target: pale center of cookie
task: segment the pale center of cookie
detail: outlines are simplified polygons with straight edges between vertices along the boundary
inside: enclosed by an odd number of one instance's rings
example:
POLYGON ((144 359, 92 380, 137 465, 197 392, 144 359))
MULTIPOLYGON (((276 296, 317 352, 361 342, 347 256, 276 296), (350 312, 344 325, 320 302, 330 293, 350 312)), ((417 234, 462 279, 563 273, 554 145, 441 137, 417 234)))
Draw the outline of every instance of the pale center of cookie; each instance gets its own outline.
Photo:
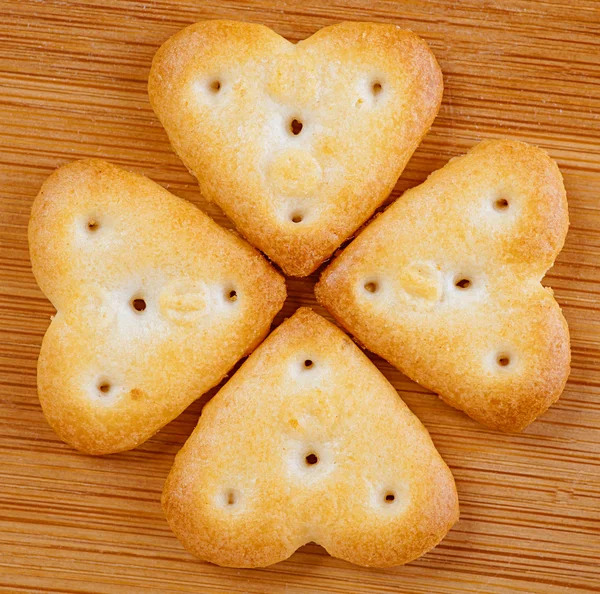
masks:
MULTIPOLYGON (((82 291, 76 307, 68 307, 63 314, 67 323, 78 324, 82 311, 97 321, 93 327, 85 327, 81 330, 92 338, 100 327, 104 333, 115 332, 131 341, 151 341, 153 335, 164 335, 175 325, 204 328, 216 316, 228 317, 239 313, 243 297, 233 282, 216 282, 208 283, 200 279, 183 278, 166 280, 157 275, 142 275, 126 279, 123 283, 109 288, 88 286, 82 291)), ((119 380, 112 371, 95 368, 88 393, 98 402, 108 407, 128 393, 134 400, 141 398, 142 391, 138 388, 129 388, 123 378, 119 380), (103 373, 98 380, 97 372, 103 373)))

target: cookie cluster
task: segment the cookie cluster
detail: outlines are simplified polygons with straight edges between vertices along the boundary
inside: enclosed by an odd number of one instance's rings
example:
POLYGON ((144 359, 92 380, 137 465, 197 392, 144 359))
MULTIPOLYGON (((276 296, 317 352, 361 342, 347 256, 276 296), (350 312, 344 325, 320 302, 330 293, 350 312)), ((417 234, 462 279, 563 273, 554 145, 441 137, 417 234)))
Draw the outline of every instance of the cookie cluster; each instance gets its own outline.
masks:
POLYGON ((291 277, 309 275, 362 226, 360 234, 326 267, 315 289, 317 299, 360 343, 485 426, 519 432, 560 397, 570 369, 569 333, 557 302, 541 281, 562 247, 568 227, 567 199, 558 167, 543 150, 512 140, 487 140, 445 166, 363 226, 387 197, 437 114, 442 96, 442 73, 427 44, 416 35, 392 25, 350 22, 328 27, 294 45, 262 25, 209 20, 190 26, 168 40, 156 53, 149 78, 149 98, 176 152, 197 179, 204 196, 220 205, 246 240, 220 227, 200 210, 144 177, 99 160, 76 161, 53 172, 34 202, 28 231, 32 266, 38 283, 57 311, 45 335, 38 363, 38 391, 44 414, 60 438, 87 454, 110 454, 139 446, 222 379, 243 356, 250 356, 204 409, 196 428, 178 455, 164 488, 163 505, 170 526, 190 553, 224 566, 259 567, 283 560, 311 540, 335 556, 361 565, 382 567, 407 563, 435 546, 458 520, 458 500, 453 477, 424 428, 385 378, 346 334, 308 308, 301 308, 268 336, 272 321, 286 299, 285 279, 256 247, 291 277))

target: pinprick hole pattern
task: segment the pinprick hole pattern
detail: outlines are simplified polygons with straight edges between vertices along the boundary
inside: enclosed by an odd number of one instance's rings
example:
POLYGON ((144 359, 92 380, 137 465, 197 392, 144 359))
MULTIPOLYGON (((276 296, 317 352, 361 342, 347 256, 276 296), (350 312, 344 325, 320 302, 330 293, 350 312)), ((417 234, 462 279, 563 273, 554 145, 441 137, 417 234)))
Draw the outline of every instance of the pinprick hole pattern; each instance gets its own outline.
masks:
POLYGON ((395 494, 392 492, 387 492, 385 495, 384 500, 387 504, 394 502, 395 500, 395 494))
POLYGON ((111 388, 111 385, 107 382, 103 382, 99 384, 98 389, 102 394, 108 394, 111 388))
POLYGON ((309 359, 306 359, 304 362, 304 368, 307 369, 311 369, 314 365, 313 361, 309 359))
POLYGON ((382 86, 380 82, 375 80, 372 84, 372 92, 375 97, 376 97, 383 91, 382 86))
POLYGON ((497 364, 501 367, 506 367, 510 364, 511 360, 509 355, 504 353, 502 353, 497 355, 497 364))
POLYGON ((455 286, 459 289, 464 290, 469 288, 472 284, 471 280, 467 278, 459 278, 459 279, 455 281, 455 286))
POLYGON ((212 93, 217 94, 221 89, 221 82, 218 80, 214 80, 210 82, 209 88, 212 93))
POLYGON ((310 453, 306 455, 305 460, 305 464, 308 466, 312 466, 316 465, 319 461, 318 456, 314 453, 310 453))
POLYGON ((237 301, 238 297, 237 292, 233 289, 229 289, 226 294, 228 301, 233 302, 237 301))
POLYGON ((508 210, 509 206, 509 202, 506 198, 500 197, 495 200, 494 205, 495 210, 502 212, 508 210))
POLYGON ((145 300, 143 298, 137 297, 132 299, 131 304, 132 308, 138 313, 142 313, 146 309, 147 305, 145 300))
POLYGON ((88 231, 93 233, 97 231, 100 227, 100 226, 97 220, 92 218, 88 221, 87 226, 88 231))
POLYGON ((367 292, 371 293, 375 293, 378 291, 379 287, 378 283, 377 283, 373 281, 369 281, 364 284, 364 288, 367 292))
POLYGON ((303 128, 303 124, 299 119, 295 118, 291 120, 290 125, 290 132, 295 136, 299 135, 301 132, 303 128))
POLYGON ((299 213, 293 213, 291 217, 292 222, 297 224, 302 222, 303 220, 303 215, 299 213))

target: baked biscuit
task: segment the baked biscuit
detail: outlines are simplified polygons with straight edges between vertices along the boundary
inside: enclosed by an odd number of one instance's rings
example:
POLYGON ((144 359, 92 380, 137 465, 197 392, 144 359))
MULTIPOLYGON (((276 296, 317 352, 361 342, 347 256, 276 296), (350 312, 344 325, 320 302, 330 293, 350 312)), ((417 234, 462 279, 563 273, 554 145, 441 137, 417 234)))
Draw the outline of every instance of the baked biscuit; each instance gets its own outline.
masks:
POLYGON ((542 150, 520 142, 504 140, 483 141, 465 155, 450 161, 444 168, 430 175, 425 183, 410 190, 370 224, 324 272, 315 290, 318 299, 350 333, 369 349, 377 353, 414 380, 439 394, 443 400, 485 425, 509 432, 522 430, 559 398, 570 371, 569 330, 551 290, 539 284, 563 246, 568 226, 567 200, 561 175, 555 162, 542 150))
POLYGON ((241 357, 250 352, 265 336, 286 295, 285 282, 259 254, 244 241, 225 230, 191 204, 175 196, 148 179, 99 160, 85 160, 61 167, 47 179, 34 203, 29 224, 29 241, 33 271, 42 290, 58 310, 43 340, 38 366, 38 392, 45 416, 60 438, 79 450, 93 454, 104 454, 131 449, 144 442, 207 390, 218 383, 241 357))
POLYGON ((389 566, 407 563, 438 544, 458 518, 458 500, 453 478, 424 428, 380 372, 343 332, 309 309, 303 308, 274 331, 205 407, 196 428, 176 458, 164 488, 163 505, 170 526, 186 548, 200 558, 223 566, 244 567, 266 566, 286 559, 299 547, 312 540, 323 546, 331 555, 364 566, 389 566))
POLYGON ((427 44, 413 33, 389 24, 347 22, 325 28, 295 45, 262 25, 229 21, 203 21, 188 27, 165 42, 155 56, 149 78, 149 95, 153 109, 164 126, 175 150, 198 181, 204 196, 217 203, 234 222, 241 233, 292 276, 308 276, 367 219, 391 192, 405 165, 431 125, 439 108, 443 86, 441 71, 427 44))

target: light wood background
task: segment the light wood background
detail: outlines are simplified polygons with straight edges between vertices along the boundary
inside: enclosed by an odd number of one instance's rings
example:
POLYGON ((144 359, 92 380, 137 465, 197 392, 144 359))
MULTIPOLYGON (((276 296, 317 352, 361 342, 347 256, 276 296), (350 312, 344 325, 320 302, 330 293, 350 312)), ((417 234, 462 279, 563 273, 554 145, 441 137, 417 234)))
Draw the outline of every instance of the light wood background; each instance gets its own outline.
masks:
MULTIPOLYGON (((430 2, 367 0, 248 1, 0 0, 0 591, 76 593, 256 592, 275 593, 575 593, 600 591, 600 4, 594 0, 439 0, 430 2), (397 185, 394 197, 482 138, 509 136, 541 145, 558 161, 564 175, 570 204, 571 226, 565 248, 547 278, 564 310, 572 331, 573 371, 562 400, 520 436, 507 436, 482 428, 374 357, 376 363, 427 427, 456 478, 461 502, 461 520, 437 549, 407 567, 372 571, 330 558, 319 546, 307 545, 288 561, 266 569, 240 571, 203 564, 186 553, 167 527, 159 505, 160 490, 174 457, 196 423, 204 398, 143 446, 126 454, 95 458, 79 454, 59 441, 44 420, 37 400, 35 366, 40 344, 53 310, 36 285, 30 269, 26 233, 30 205, 44 179, 57 166, 80 157, 102 157, 145 174, 209 212, 220 223, 230 226, 218 209, 205 203, 188 173, 173 152, 147 101, 146 81, 153 53, 167 37, 196 20, 224 17, 262 22, 294 41, 341 20, 391 21, 416 31, 429 42, 443 69, 446 89, 440 115, 397 185)), ((288 282, 290 296, 277 324, 301 305, 314 305, 313 277, 288 282)))

